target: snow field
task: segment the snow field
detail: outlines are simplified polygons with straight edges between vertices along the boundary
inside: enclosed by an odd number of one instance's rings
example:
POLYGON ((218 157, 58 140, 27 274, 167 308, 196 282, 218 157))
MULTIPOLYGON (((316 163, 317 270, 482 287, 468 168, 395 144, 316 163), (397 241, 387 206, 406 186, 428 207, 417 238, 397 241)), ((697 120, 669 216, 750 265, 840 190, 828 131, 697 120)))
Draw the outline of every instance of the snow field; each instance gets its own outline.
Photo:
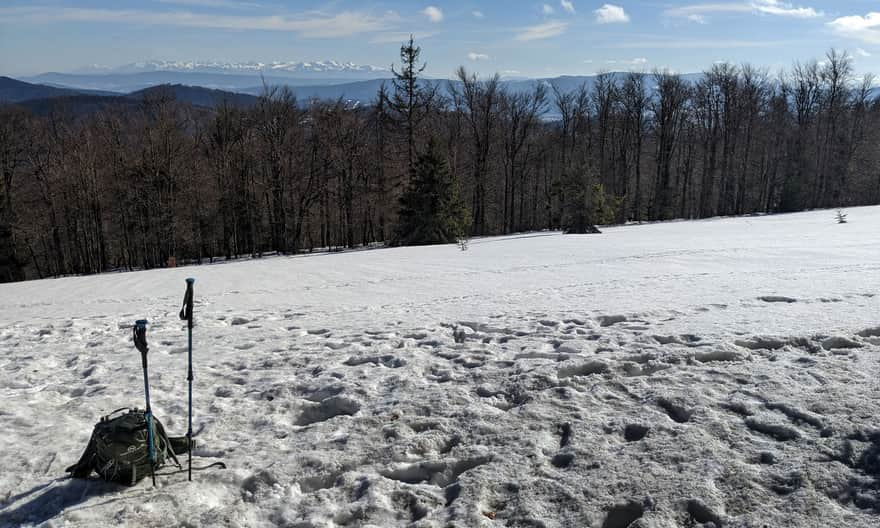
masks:
POLYGON ((849 224, 836 225, 831 212, 618 227, 597 236, 530 235, 473 240, 467 253, 453 246, 392 249, 0 285, 0 465, 0 525, 70 526, 591 526, 607 528, 691 526, 876 526, 880 507, 880 428, 877 424, 880 362, 880 208, 849 209, 849 224), (129 489, 92 481, 55 480, 78 458, 98 417, 122 405, 144 405, 139 356, 130 343, 131 322, 148 317, 152 407, 171 434, 186 430, 186 335, 177 313, 188 275, 196 276, 195 385, 196 465, 224 460, 228 470, 160 477, 157 490, 146 481, 129 489))

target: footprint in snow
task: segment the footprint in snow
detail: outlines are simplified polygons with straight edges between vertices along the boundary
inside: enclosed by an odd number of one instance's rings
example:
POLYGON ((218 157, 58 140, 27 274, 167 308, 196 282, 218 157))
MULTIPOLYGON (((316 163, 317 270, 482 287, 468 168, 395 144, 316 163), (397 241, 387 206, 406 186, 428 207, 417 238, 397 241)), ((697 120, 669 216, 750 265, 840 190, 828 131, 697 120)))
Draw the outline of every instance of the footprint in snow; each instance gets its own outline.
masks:
POLYGON ((685 423, 689 422, 693 415, 693 410, 686 407, 682 402, 665 398, 660 398, 657 403, 666 413, 669 417, 669 418, 678 423, 685 423))
POLYGON ((342 396, 334 396, 324 400, 317 404, 311 403, 305 406, 297 421, 297 425, 304 426, 326 421, 338 416, 351 416, 360 411, 361 405, 353 399, 342 396))
POLYGON ((627 528, 633 524, 644 515, 645 509, 642 505, 634 501, 612 506, 607 513, 601 528, 627 528))
POLYGON ((858 333, 859 336, 865 338, 876 337, 880 337, 880 327, 875 327, 873 328, 869 328, 859 332, 858 333))
POLYGON ((783 296, 770 295, 758 297, 758 299, 764 302, 769 303, 796 303, 797 299, 789 297, 783 296))
POLYGON ((599 316, 597 319, 601 327, 606 327, 610 326, 627 321, 627 317, 623 315, 606 315, 604 316, 599 316))

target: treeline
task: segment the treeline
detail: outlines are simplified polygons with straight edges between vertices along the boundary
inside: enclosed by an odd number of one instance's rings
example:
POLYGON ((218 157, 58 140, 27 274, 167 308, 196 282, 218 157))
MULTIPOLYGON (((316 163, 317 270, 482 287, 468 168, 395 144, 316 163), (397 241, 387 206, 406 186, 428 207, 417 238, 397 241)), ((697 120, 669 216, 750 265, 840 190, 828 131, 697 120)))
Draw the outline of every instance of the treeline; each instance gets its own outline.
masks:
POLYGON ((47 117, 37 117, 11 105, 0 109, 0 281, 135 268, 152 268, 205 259, 344 248, 405 239, 397 228, 401 202, 413 170, 427 150, 443 158, 420 166, 442 166, 444 187, 463 199, 466 233, 481 236, 550 228, 587 233, 594 224, 784 211, 880 203, 880 102, 871 94, 872 77, 855 78, 851 57, 836 51, 777 75, 748 65, 715 64, 693 83, 671 72, 600 74, 592 85, 568 92, 540 83, 527 93, 509 91, 498 77, 480 79, 461 68, 447 93, 421 81, 420 50, 410 42, 401 49, 400 69, 369 107, 340 101, 299 104, 288 90, 267 89, 255 107, 244 109, 226 105, 208 109, 179 104, 171 96, 154 95, 135 107, 110 109, 72 118, 59 107, 47 117))

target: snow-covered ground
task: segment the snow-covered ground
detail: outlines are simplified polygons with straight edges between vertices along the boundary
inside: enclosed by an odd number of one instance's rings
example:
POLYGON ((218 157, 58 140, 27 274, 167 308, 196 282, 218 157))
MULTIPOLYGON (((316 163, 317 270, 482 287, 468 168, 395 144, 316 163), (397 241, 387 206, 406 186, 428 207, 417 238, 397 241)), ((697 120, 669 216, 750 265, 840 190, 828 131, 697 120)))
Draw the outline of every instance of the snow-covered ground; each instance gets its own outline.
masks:
POLYGON ((878 526, 880 515, 880 207, 849 209, 849 224, 837 225, 832 211, 609 228, 599 236, 565 236, 553 233, 473 240, 466 253, 453 246, 375 250, 0 285, 0 525, 95 526, 415 526, 678 527, 712 522, 724 526, 878 526), (195 391, 196 465, 224 460, 230 468, 161 478, 155 490, 147 480, 129 489, 95 481, 63 480, 63 469, 77 460, 98 417, 121 406, 144 405, 139 355, 130 342, 130 325, 137 318, 148 318, 153 409, 173 435, 186 430, 186 333, 177 316, 186 276, 196 276, 195 391))

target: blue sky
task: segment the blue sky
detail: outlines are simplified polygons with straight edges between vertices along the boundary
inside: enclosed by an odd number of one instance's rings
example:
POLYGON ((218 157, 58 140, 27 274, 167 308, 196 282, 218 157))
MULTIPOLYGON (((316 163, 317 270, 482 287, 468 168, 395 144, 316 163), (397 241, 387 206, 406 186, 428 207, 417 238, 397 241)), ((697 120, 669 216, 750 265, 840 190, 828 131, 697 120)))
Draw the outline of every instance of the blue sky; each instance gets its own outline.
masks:
POLYGON ((48 71, 71 71, 90 64, 113 66, 144 60, 221 60, 225 61, 334 60, 387 67, 396 60, 400 42, 412 32, 422 47, 430 76, 449 77, 459 64, 480 73, 530 77, 589 74, 604 70, 668 68, 682 72, 700 71, 716 61, 746 62, 776 70, 798 60, 820 58, 831 46, 851 52, 859 72, 880 72, 880 0, 697 0, 693 1, 631 0, 589 1, 583 0, 428 0, 322 0, 281 1, 277 0, 4 0, 0 6, 0 75, 25 75, 48 71))

